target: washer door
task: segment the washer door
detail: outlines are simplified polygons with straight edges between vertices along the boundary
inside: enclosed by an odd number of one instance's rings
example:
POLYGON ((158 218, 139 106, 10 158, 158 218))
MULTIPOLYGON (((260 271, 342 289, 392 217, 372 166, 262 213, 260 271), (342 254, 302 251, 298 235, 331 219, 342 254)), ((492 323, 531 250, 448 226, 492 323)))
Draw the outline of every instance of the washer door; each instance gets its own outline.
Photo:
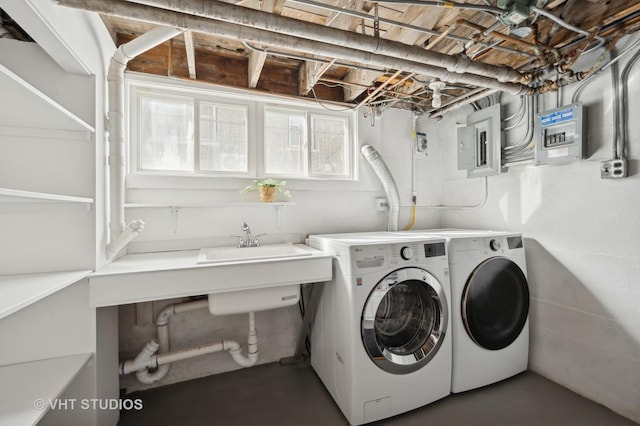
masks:
POLYGON ((375 364, 385 371, 397 374, 409 373, 419 369, 431 360, 442 344, 447 329, 448 305, 442 286, 434 276, 421 268, 403 268, 387 275, 376 285, 366 301, 362 315, 361 330, 364 346, 368 354, 375 364))
POLYGON ((500 350, 510 345, 520 334, 527 320, 529 308, 529 293, 527 281, 523 272, 515 263, 508 259, 500 257, 494 257, 486 260, 477 266, 468 278, 462 296, 461 312, 464 325, 469 336, 477 345, 490 350, 500 350))

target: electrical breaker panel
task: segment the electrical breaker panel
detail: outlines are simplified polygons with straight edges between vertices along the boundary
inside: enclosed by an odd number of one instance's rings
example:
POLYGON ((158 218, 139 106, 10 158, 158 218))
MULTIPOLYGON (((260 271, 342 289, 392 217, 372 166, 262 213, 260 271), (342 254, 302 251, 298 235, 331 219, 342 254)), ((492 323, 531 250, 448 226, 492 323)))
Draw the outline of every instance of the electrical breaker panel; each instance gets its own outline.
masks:
POLYGON ((584 120, 584 105, 580 102, 575 104, 569 105, 537 114, 535 124, 535 165, 556 164, 566 163, 584 158, 587 154, 585 121, 584 120))
POLYGON ((466 126, 458 129, 458 170, 467 170, 467 177, 476 177, 494 175, 502 172, 501 155, 502 139, 500 109, 500 103, 475 112, 468 116, 466 126))

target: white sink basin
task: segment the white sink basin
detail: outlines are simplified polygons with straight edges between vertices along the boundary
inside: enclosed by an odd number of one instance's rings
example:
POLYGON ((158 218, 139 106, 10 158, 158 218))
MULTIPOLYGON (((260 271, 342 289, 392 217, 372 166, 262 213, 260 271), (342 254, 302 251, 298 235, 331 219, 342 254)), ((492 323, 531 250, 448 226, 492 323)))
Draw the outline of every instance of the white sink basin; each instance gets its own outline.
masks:
POLYGON ((313 255, 311 251, 305 249, 305 245, 285 244, 271 244, 257 247, 230 247, 202 248, 199 253, 197 263, 216 263, 247 262, 257 260, 263 260, 304 257, 313 255))

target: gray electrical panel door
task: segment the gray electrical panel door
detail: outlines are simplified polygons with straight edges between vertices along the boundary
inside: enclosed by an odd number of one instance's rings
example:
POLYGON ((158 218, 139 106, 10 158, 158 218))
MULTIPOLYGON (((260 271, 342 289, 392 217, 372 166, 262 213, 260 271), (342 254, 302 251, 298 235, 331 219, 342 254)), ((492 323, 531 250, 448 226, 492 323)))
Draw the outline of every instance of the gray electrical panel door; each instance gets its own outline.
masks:
POLYGON ((579 102, 575 104, 565 106, 537 114, 535 124, 535 165, 555 164, 566 163, 585 158, 587 153, 585 121, 583 118, 584 114, 584 105, 579 102))
POLYGON ((458 170, 467 170, 467 177, 476 177, 494 175, 502 172, 501 157, 502 139, 500 109, 500 104, 496 104, 487 108, 474 112, 468 116, 466 126, 458 129, 458 170))

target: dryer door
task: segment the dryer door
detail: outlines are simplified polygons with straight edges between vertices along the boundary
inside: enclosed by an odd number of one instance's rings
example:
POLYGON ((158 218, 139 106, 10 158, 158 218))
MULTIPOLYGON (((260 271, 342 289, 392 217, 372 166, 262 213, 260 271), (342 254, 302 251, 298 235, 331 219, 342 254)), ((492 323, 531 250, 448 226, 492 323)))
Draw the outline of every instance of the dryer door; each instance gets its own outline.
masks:
POLYGON ((469 336, 474 342, 484 348, 491 350, 500 350, 510 345, 520 334, 527 320, 529 308, 529 292, 526 277, 520 268, 511 260, 500 257, 495 257, 484 261, 476 267, 469 277, 462 294, 461 305, 462 320, 469 336))
POLYGON ((419 369, 431 360, 442 344, 447 328, 448 306, 445 294, 441 285, 435 277, 425 270, 418 268, 403 268, 388 274, 376 285, 366 301, 362 316, 361 329, 363 344, 368 354, 375 364, 386 371, 397 374, 409 373, 419 369))

